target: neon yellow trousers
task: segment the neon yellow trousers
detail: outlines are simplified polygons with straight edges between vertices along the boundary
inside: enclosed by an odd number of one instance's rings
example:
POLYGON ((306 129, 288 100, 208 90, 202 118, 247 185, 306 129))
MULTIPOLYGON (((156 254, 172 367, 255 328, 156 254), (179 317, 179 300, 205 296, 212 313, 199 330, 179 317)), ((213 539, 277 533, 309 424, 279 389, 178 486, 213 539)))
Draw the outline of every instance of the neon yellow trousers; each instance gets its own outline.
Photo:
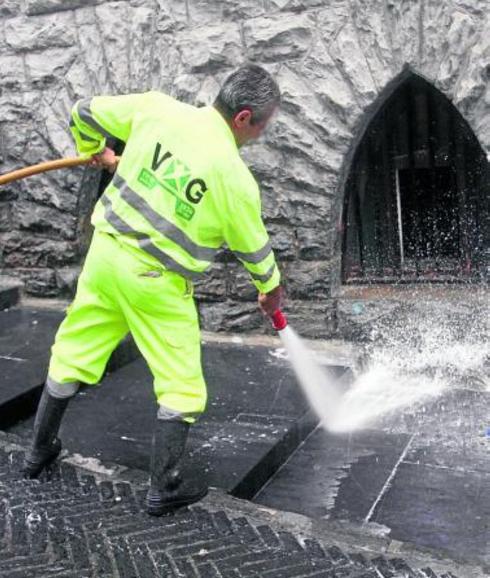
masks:
POLYGON ((68 309, 66 317, 60 326, 53 346, 49 370, 49 379, 61 386, 76 382, 95 384, 99 382, 111 353, 130 331, 154 378, 154 391, 161 410, 180 415, 190 421, 205 409, 207 394, 201 366, 200 334, 197 313, 193 297, 192 284, 181 276, 164 269, 150 254, 145 262, 141 255, 120 244, 116 237, 96 230, 78 284, 75 299, 68 309))

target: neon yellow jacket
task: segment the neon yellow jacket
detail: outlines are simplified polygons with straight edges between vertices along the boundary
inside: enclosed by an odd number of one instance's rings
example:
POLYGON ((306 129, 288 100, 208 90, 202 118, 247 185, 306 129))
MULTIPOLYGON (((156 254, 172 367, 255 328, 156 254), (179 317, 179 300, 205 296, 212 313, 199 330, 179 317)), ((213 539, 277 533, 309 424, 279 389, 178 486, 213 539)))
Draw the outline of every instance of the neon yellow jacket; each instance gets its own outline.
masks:
POLYGON ((91 223, 99 230, 118 235, 119 240, 155 258, 167 268, 191 279, 197 278, 208 268, 219 248, 226 243, 250 273, 254 284, 260 292, 269 292, 280 284, 280 275, 262 218, 260 193, 256 181, 240 157, 232 132, 218 111, 212 107, 197 108, 180 102, 163 93, 151 92, 121 96, 99 96, 77 102, 72 111, 71 130, 81 155, 90 156, 104 150, 106 138, 115 137, 125 142, 126 146, 113 179, 95 206, 91 223))

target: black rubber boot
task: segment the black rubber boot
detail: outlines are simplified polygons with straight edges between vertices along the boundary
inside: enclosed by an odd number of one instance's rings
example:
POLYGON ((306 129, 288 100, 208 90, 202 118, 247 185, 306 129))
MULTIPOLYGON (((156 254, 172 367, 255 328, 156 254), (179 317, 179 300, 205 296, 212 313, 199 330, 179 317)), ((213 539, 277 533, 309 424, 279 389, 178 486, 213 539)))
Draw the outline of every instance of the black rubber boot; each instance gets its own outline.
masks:
POLYGON ((176 509, 198 501, 206 495, 208 490, 207 486, 202 483, 190 483, 180 477, 179 468, 184 452, 189 429, 189 423, 181 421, 174 421, 158 420, 153 438, 152 449, 150 479, 150 486, 146 498, 146 504, 148 515, 160 516, 176 509))
POLYGON ((58 398, 51 395, 47 386, 45 386, 39 403, 34 424, 32 444, 30 450, 26 453, 23 471, 26 478, 35 478, 49 465, 56 459, 61 451, 61 443, 57 436, 62 418, 71 397, 62 398, 58 398))

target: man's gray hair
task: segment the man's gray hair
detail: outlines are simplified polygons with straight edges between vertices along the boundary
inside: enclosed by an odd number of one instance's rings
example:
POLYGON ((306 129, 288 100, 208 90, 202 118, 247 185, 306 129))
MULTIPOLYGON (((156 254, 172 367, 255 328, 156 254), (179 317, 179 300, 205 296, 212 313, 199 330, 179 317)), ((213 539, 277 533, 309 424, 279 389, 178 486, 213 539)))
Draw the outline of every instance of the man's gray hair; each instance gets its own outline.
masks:
POLYGON ((280 91, 276 82, 268 72, 258 65, 249 64, 239 68, 228 77, 222 86, 214 104, 227 120, 231 120, 234 116, 242 110, 247 109, 252 112, 251 123, 255 124, 267 118, 280 101, 280 91))

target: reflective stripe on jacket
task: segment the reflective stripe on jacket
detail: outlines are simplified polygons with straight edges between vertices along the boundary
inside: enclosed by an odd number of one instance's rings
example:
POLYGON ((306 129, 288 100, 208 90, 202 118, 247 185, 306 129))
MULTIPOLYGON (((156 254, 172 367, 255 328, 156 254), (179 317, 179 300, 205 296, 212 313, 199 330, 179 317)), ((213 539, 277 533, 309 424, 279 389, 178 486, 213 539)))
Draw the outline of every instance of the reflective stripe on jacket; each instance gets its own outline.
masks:
POLYGON ((122 241, 154 257, 167 268, 193 280, 207 269, 221 245, 227 244, 250 273, 252 281, 260 292, 269 292, 280 284, 280 275, 261 215, 260 191, 254 178, 240 157, 232 132, 218 111, 212 107, 196 108, 158 92, 119 96, 100 96, 79 101, 74 106, 70 126, 80 154, 89 156, 104 150, 106 139, 114 137, 125 142, 126 146, 113 179, 96 205, 91 222, 97 229, 119 235, 122 241))

